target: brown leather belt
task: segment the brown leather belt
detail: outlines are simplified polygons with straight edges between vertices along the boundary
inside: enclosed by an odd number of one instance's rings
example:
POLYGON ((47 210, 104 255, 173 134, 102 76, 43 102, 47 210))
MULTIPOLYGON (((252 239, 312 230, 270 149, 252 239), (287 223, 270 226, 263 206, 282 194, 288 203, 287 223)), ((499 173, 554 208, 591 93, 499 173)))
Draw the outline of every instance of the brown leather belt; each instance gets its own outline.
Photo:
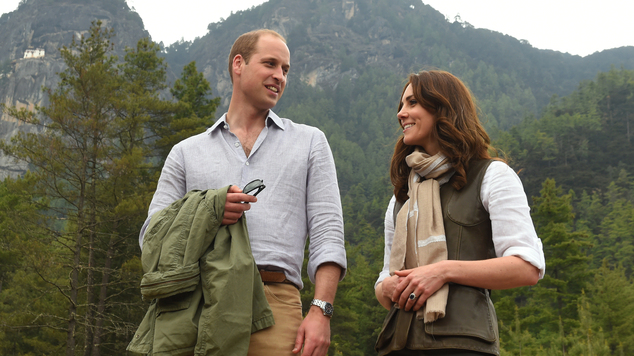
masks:
POLYGON ((280 283, 288 284, 292 285, 299 290, 299 287, 293 282, 286 278, 285 274, 282 272, 275 271, 259 270, 263 284, 280 283))

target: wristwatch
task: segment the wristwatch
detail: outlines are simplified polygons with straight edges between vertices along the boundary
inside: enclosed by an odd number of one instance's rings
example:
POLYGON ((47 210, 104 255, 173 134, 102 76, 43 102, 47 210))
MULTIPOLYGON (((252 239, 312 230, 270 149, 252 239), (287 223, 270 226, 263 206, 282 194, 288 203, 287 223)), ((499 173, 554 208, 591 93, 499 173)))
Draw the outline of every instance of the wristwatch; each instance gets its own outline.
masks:
POLYGON ((322 311, 324 316, 331 317, 333 316, 334 308, 332 304, 318 299, 313 299, 311 302, 311 306, 314 305, 319 307, 322 311))

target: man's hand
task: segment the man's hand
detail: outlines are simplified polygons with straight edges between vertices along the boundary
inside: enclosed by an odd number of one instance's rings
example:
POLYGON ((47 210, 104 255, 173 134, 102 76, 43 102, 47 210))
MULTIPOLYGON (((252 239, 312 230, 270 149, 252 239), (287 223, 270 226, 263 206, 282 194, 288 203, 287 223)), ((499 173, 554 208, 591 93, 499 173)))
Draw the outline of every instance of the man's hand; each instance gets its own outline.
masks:
POLYGON ((242 193, 242 190, 238 187, 233 185, 228 189, 226 200, 223 218, 222 225, 228 225, 236 223, 241 216, 246 211, 250 209, 250 203, 257 202, 257 198, 251 195, 242 193))
MULTIPOLYGON (((298 330, 295 345, 292 352, 296 354, 300 353, 303 345, 303 356, 326 356, 330 343, 330 318, 324 315, 322 310, 317 306, 311 306, 308 314, 303 321, 298 330)), ((335 263, 329 262, 320 265, 316 271, 315 280, 315 291, 314 298, 333 303, 335 297, 337 285, 342 271, 341 267, 335 263)))
POLYGON ((302 350, 302 343, 304 345, 302 356, 323 356, 327 355, 328 350, 330 343, 330 318, 324 315, 321 309, 316 306, 311 306, 309 313, 303 321, 298 330, 295 346, 292 352, 296 354, 302 350))

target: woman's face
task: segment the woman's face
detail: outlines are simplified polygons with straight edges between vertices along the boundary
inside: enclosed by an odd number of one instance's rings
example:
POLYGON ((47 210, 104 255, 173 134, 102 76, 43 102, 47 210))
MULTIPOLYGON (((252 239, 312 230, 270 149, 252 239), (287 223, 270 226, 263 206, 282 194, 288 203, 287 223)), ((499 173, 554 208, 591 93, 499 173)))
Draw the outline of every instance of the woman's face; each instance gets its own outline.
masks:
POLYGON ((433 135, 433 130, 435 123, 435 117, 424 108, 415 98, 411 84, 407 86, 401 99, 402 107, 397 116, 403 129, 404 141, 405 145, 414 145, 423 147, 426 153, 434 156, 439 150, 438 142, 433 135))

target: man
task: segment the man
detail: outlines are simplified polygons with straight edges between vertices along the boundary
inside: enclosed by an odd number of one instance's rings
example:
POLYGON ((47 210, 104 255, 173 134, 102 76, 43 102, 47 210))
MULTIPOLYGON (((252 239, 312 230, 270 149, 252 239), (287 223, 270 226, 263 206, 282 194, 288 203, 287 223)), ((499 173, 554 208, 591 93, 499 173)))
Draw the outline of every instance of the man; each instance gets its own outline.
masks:
MULTIPOLYGON (((265 284, 265 291, 275 319, 274 326, 252 334, 248 355, 292 355, 302 352, 306 356, 326 356, 330 340, 330 318, 338 281, 344 276, 346 266, 341 205, 333 157, 324 134, 318 129, 280 118, 271 111, 284 92, 290 65, 290 53, 283 37, 271 30, 258 30, 241 35, 234 43, 229 58, 229 71, 234 87, 228 111, 206 132, 189 138, 174 146, 165 163, 149 211, 151 216, 194 189, 216 189, 230 185, 222 224, 233 224, 246 213, 253 255, 265 284), (310 237, 308 273, 315 286, 314 300, 309 312, 303 321, 299 290, 302 286, 301 272, 306 235, 310 237), (262 179, 266 187, 257 197, 242 193, 240 187, 254 179, 262 179)), ((141 241, 149 220, 149 216, 141 232, 141 241)))

